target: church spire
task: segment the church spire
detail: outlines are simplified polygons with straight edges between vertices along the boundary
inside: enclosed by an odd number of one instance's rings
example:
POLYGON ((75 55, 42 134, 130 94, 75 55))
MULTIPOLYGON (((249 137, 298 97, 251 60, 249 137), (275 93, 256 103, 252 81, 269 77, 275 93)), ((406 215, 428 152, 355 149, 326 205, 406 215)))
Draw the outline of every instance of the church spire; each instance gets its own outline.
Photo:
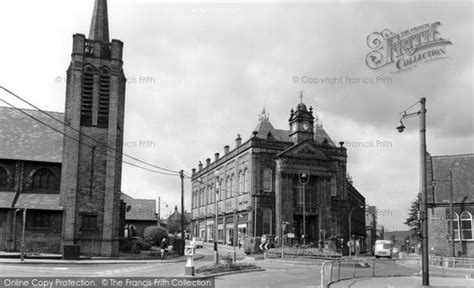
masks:
POLYGON ((107 6, 107 0, 95 0, 95 2, 92 19, 88 39, 93 40, 100 41, 108 43, 109 41, 108 17, 107 6))

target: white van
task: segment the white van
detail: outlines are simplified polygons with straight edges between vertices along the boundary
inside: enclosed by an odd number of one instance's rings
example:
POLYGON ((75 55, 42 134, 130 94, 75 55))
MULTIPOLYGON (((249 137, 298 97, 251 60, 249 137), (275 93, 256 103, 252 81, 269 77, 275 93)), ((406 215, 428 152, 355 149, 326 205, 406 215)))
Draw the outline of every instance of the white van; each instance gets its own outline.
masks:
POLYGON ((389 240, 377 240, 375 243, 375 245, 374 254, 376 258, 383 257, 385 257, 392 258, 393 246, 393 242, 389 240))

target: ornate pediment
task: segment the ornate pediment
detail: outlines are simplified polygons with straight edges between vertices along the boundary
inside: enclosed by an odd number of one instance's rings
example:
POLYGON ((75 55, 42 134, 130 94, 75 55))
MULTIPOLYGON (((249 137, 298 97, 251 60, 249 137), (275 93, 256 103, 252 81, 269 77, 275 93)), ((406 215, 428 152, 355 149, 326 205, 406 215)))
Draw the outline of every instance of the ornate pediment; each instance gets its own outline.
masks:
POLYGON ((332 159, 328 156, 315 145, 313 141, 305 141, 301 143, 293 146, 277 155, 277 158, 283 158, 287 157, 296 158, 309 159, 326 160, 330 160, 332 159))

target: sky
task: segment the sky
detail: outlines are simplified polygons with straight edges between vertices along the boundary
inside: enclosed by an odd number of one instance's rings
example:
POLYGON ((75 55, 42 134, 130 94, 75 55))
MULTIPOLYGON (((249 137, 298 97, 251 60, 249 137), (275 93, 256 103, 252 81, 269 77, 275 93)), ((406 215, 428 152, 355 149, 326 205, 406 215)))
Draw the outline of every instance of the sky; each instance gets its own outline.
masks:
MULTIPOLYGON (((401 134, 396 131, 401 112, 425 96, 427 100, 427 148, 432 155, 442 155, 474 153, 473 80, 473 9, 471 1, 403 1, 399 2, 377 1, 322 1, 185 2, 130 0, 108 0, 110 37, 124 42, 124 70, 127 78, 124 139, 124 152, 156 165, 177 171, 183 169, 188 173, 217 152, 222 154, 224 145, 235 147, 236 134, 241 134, 245 141, 258 123, 258 114, 265 108, 275 129, 288 129, 289 110, 298 104, 301 90, 305 104, 313 107, 334 142, 344 141, 348 155, 348 170, 358 191, 366 198, 366 203, 379 208, 379 222, 389 230, 404 230, 410 202, 414 200, 419 189, 419 127, 417 118, 403 120, 407 129, 401 134), (425 24, 440 22, 439 35, 453 43, 445 46, 446 58, 420 64, 412 69, 396 73, 394 65, 371 70, 366 63, 366 55, 372 51, 367 44, 369 34, 387 29, 397 33, 425 24)), ((0 1, 0 30, 2 37, 0 52, 0 84, 45 110, 64 112, 65 78, 72 47, 72 35, 76 33, 88 34, 94 0, 0 1)), ((122 190, 134 198, 162 199, 161 211, 164 216, 180 203, 180 177, 160 175, 123 165, 122 190)), ((189 211, 191 202, 190 181, 185 179, 185 207, 189 211)), ((27 107, 1 91, 0 97, 20 107, 27 107)), ((420 108, 416 104, 409 112, 416 112, 420 108)))

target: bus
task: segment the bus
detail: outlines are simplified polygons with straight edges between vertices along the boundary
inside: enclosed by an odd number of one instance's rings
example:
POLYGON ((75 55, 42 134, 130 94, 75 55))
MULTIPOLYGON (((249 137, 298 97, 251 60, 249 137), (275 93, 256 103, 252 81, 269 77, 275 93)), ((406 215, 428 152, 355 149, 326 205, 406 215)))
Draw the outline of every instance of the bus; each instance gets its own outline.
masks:
POLYGON ((393 242, 390 240, 376 240, 375 245, 374 254, 376 258, 383 257, 385 257, 392 258, 393 250, 393 242))

